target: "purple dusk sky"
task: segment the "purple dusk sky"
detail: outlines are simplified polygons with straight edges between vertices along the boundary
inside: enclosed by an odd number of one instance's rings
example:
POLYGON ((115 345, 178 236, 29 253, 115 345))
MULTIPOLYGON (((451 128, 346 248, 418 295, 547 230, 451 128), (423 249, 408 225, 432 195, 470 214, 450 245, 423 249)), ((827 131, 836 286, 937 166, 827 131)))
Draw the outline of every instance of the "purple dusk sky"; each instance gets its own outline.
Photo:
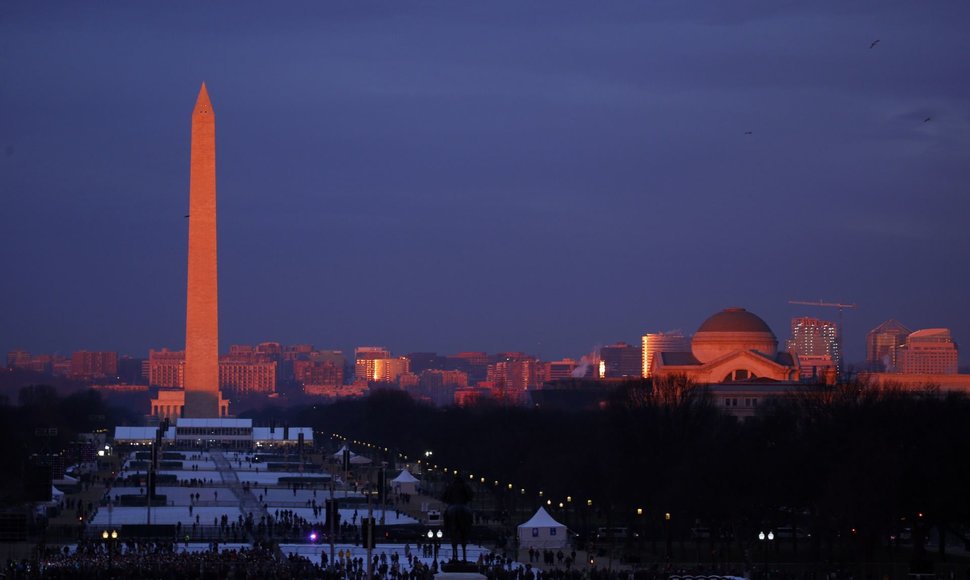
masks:
POLYGON ((644 332, 679 328, 691 333, 710 313, 740 305, 764 317, 784 342, 791 315, 837 316, 832 310, 791 307, 789 298, 858 302, 845 319, 848 360, 863 358, 864 332, 891 316, 912 328, 950 326, 957 341, 970 342, 970 5, 964 1, 874 1, 402 2, 4 2, 0 10, 0 233, 5 255, 0 285, 0 349, 24 348, 36 352, 108 349, 143 357, 151 347, 183 348, 184 332, 190 116, 202 80, 209 88, 217 120, 221 345, 272 340, 344 349, 363 344, 383 344, 396 351, 522 350, 549 358, 581 355, 597 344, 636 340, 644 332))

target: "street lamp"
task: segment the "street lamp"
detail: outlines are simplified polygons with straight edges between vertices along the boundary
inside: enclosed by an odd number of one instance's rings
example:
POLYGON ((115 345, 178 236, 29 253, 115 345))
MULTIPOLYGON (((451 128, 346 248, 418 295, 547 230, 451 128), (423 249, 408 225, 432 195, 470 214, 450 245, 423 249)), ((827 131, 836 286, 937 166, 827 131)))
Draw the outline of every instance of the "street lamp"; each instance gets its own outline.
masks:
POLYGON ((443 533, 441 529, 436 530, 438 531, 428 529, 427 534, 428 541, 432 543, 433 549, 433 561, 437 563, 440 546, 441 541, 443 537, 443 533))
POLYGON ((666 556, 668 560, 672 557, 672 538, 671 533, 670 524, 672 517, 670 512, 665 512, 664 515, 665 546, 666 550, 666 556))
POLYGON ((774 536, 773 531, 769 530, 767 533, 760 531, 758 535, 759 542, 762 542, 763 548, 763 567, 765 580, 768 578, 767 559, 768 543, 774 540, 774 536))
POLYGON ((104 530, 101 535, 102 538, 106 545, 109 558, 109 570, 113 569, 113 545, 117 542, 119 535, 117 530, 112 530, 109 534, 109 530, 104 530))

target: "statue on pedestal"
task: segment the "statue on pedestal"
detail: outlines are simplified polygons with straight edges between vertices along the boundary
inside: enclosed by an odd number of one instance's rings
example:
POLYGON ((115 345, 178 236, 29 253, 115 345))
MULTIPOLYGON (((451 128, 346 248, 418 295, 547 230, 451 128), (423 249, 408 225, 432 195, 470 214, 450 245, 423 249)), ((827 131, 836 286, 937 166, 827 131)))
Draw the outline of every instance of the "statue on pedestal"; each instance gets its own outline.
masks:
POLYGON ((460 543, 462 549, 462 562, 467 562, 467 545, 470 537, 473 524, 473 512, 469 506, 475 495, 468 483, 455 473, 454 478, 443 494, 442 499, 448 506, 444 512, 444 528, 452 545, 453 561, 457 561, 457 547, 460 543))

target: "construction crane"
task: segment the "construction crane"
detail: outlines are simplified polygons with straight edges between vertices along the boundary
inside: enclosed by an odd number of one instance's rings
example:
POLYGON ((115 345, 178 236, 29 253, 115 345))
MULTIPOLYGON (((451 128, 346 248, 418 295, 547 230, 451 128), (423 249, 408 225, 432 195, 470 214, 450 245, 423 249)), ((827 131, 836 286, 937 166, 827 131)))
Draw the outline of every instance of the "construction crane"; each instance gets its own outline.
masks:
MULTIPOLYGON (((826 302, 820 299, 816 301, 794 300, 789 300, 788 304, 799 305, 832 308, 838 308, 838 313, 837 338, 840 358, 844 356, 844 350, 842 337, 843 319, 843 312, 847 309, 856 309, 857 305, 853 303, 849 304, 833 302, 826 302)), ((838 363, 838 369, 841 374, 841 359, 838 363)))
POLYGON ((788 303, 795 305, 803 305, 821 307, 826 307, 839 308, 840 324, 842 315, 844 309, 856 309, 858 305, 854 304, 833 303, 820 300, 816 301, 788 300, 788 303))

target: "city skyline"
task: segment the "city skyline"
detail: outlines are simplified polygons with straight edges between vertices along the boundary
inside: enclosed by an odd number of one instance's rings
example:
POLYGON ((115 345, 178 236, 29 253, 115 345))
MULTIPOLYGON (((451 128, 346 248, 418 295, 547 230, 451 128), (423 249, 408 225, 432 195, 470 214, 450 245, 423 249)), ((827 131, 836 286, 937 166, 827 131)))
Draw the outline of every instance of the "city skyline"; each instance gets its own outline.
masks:
POLYGON ((181 344, 188 179, 185 113, 200 82, 207 81, 220 114, 221 333, 227 345, 272 339, 349 351, 359 344, 383 344, 395 352, 524 351, 552 360, 675 328, 691 333, 711 312, 737 305, 761 315, 781 338, 791 316, 829 317, 825 310, 792 308, 786 301, 802 297, 855 302, 861 307, 845 315, 846 362, 864 361, 865 334, 885 319, 898 318, 914 328, 948 327, 958 342, 970 332, 970 308, 960 291, 970 277, 965 258, 970 239, 965 227, 970 95, 965 83, 970 42, 961 29, 968 7, 893 3, 853 8, 677 8, 672 5, 594 11, 565 6, 554 14, 509 5, 429 11, 368 7, 310 11, 306 26, 290 27, 291 11, 267 14, 254 41, 231 31, 253 29, 247 17, 200 6, 199 24, 184 24, 162 9, 8 8, 0 24, 7 45, 39 48, 0 65, 10 89, 0 95, 6 114, 0 123, 0 187, 5 193, 0 229, 10 253, 0 292, 0 351, 67 352, 84 349, 140 353, 181 344), (185 46, 171 48, 170 32, 185 32, 185 46), (310 23, 337 33, 322 39, 310 23))
MULTIPOLYGON (((669 333, 646 333, 638 346, 620 341, 612 344, 598 345, 588 352, 567 354, 558 360, 535 353, 505 349, 490 351, 467 350, 448 352, 409 349, 393 350, 383 346, 359 345, 349 349, 334 349, 311 343, 287 343, 275 340, 262 340, 249 344, 231 344, 218 352, 218 363, 267 361, 286 353, 282 360, 328 361, 335 357, 344 361, 347 370, 352 370, 356 358, 357 373, 377 381, 373 364, 360 368, 361 361, 409 359, 424 368, 429 363, 433 369, 447 359, 461 359, 473 356, 485 360, 503 356, 524 357, 548 364, 571 362, 573 368, 599 364, 597 378, 614 378, 632 376, 647 378, 651 376, 648 362, 654 352, 688 352, 692 350, 691 341, 698 335, 677 330, 669 333), (639 355, 635 362, 629 349, 635 349, 639 355)), ((181 386, 185 350, 164 346, 141 353, 79 349, 66 354, 58 352, 39 352, 18 348, 7 351, 7 366, 56 375, 97 375, 104 379, 118 374, 119 361, 149 361, 156 356, 180 362, 166 371, 169 378, 148 384, 166 387, 181 386), (112 372, 74 371, 77 366, 86 369, 115 368, 112 372)), ((920 372, 966 373, 965 367, 959 366, 958 347, 948 328, 932 328, 910 331, 891 318, 866 333, 867 360, 850 363, 846 369, 849 373, 870 372, 907 373, 911 371, 895 368, 892 352, 898 353, 908 350, 910 335, 924 337, 923 343, 942 343, 944 350, 951 351, 949 364, 956 365, 946 370, 920 372), (890 336, 888 329, 903 329, 903 334, 890 336)), ((838 357, 833 358, 830 351, 839 352, 835 322, 809 317, 793 317, 788 339, 768 328, 777 342, 785 346, 778 351, 797 355, 806 369, 820 365, 838 367, 838 357)), ((745 309, 729 308, 723 312, 740 311, 745 309)))

